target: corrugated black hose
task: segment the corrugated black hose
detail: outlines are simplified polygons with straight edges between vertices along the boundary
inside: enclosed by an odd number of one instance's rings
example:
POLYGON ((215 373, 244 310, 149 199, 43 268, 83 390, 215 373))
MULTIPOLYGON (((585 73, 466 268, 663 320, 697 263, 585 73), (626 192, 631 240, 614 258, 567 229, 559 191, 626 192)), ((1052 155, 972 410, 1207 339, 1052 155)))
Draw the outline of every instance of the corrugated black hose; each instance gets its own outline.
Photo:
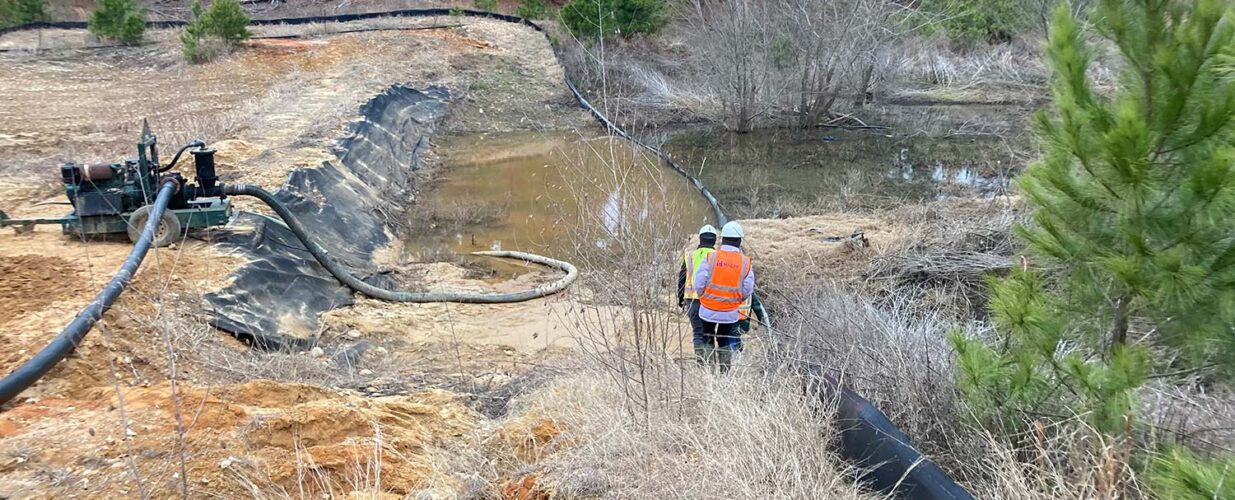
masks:
POLYGON ((29 360, 0 381, 0 405, 5 404, 37 381, 76 348, 93 326, 112 305, 127 287, 152 245, 153 239, 164 212, 177 188, 176 181, 164 181, 158 193, 151 211, 139 239, 118 271, 108 283, 60 334, 29 360))
POLYGON ((264 202, 282 218, 286 226, 323 267, 341 282, 353 290, 380 300, 399 302, 509 303, 527 301, 560 292, 570 285, 579 275, 575 266, 567 262, 525 252, 505 251, 473 252, 477 255, 516 259, 556 268, 566 272, 565 276, 551 283, 516 292, 496 293, 454 292, 408 292, 387 290, 367 283, 353 275, 318 244, 290 210, 271 193, 257 186, 240 184, 226 186, 223 191, 230 196, 252 196, 264 202))
POLYGON ((185 151, 192 147, 206 147, 206 142, 199 140, 195 140, 181 147, 174 155, 170 163, 157 171, 160 173, 168 171, 174 168, 180 158, 185 151))

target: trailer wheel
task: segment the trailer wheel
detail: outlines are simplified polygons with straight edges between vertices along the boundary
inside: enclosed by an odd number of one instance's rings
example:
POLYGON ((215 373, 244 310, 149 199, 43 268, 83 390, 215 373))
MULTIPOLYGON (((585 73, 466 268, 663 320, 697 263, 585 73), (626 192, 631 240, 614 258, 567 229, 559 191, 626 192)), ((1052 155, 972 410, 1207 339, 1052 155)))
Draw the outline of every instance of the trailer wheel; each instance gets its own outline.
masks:
MULTIPOLYGON (((168 210, 165 210, 161 218, 159 226, 156 230, 153 243, 154 247, 164 247, 172 244, 181 232, 181 224, 178 218, 168 210)), ((130 215, 128 222, 127 233, 130 240, 134 243, 138 241, 152 207, 150 204, 139 208, 130 215)))

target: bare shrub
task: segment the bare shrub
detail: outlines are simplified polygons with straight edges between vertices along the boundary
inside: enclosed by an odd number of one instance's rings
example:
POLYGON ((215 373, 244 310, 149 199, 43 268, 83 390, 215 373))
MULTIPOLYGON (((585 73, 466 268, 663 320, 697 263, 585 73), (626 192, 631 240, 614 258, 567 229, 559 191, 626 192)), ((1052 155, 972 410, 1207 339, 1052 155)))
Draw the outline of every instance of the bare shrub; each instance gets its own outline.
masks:
MULTIPOLYGON (((766 307, 774 313, 774 332, 769 334, 769 347, 784 364, 806 363, 819 365, 878 406, 911 437, 937 443, 951 437, 939 434, 954 424, 958 412, 952 390, 950 351, 945 335, 950 326, 939 316, 907 313, 908 304, 894 302, 884 309, 833 284, 793 278, 789 272, 766 274, 777 284, 764 295, 766 307)), ((927 447, 923 452, 941 451, 927 447)))
POLYGON ((770 351, 778 363, 819 365, 871 401, 912 438, 914 445, 978 498, 1047 499, 1115 498, 1126 491, 1137 491, 1136 477, 1127 462, 1128 442, 1109 440, 1084 424, 1081 417, 1060 420, 1048 427, 1036 423, 1032 434, 1020 436, 997 435, 978 426, 969 409, 956 392, 947 333, 955 327, 944 314, 930 315, 910 299, 883 301, 877 307, 873 301, 833 285, 792 280, 789 276, 776 275, 776 289, 765 302, 775 314, 775 327, 767 336, 770 351))
POLYGON ((584 352, 588 353, 627 394, 624 403, 646 415, 663 402, 655 396, 668 394, 666 386, 680 384, 680 373, 665 361, 682 356, 683 316, 670 297, 684 245, 684 236, 690 232, 678 211, 684 201, 675 199, 669 184, 685 181, 646 152, 614 137, 586 142, 591 147, 580 154, 596 157, 612 167, 602 177, 586 171, 586 158, 569 159, 562 166, 576 182, 564 188, 574 202, 588 205, 573 212, 573 218, 563 220, 574 243, 572 261, 585 272, 586 293, 592 303, 608 306, 571 311, 564 321, 584 352))
POLYGON ((695 74, 720 104, 719 116, 729 128, 741 132, 750 131, 759 119, 771 117, 778 113, 792 115, 796 126, 813 127, 832 115, 833 107, 839 97, 849 95, 860 107, 882 68, 880 53, 895 35, 891 18, 898 8, 894 3, 881 0, 862 0, 847 2, 822 2, 810 0, 741 0, 717 3, 695 0, 686 8, 685 23, 690 43, 690 59, 695 74))
POLYGON ((726 2, 705 2, 693 0, 689 7, 689 18, 692 61, 706 86, 720 104, 717 117, 733 130, 746 133, 754 128, 755 119, 766 114, 787 85, 786 81, 776 73, 777 58, 772 53, 772 46, 788 36, 774 28, 772 2, 760 0, 738 0, 726 2))
POLYGON ((985 282, 987 276, 1004 274, 1017 263, 1014 256, 1019 247, 1012 234, 1012 227, 1022 216, 1018 207, 1003 200, 985 201, 960 201, 908 206, 897 209, 891 217, 907 224, 912 230, 899 245, 886 251, 869 264, 865 273, 864 289, 884 301, 897 301, 915 310, 925 310, 927 314, 943 313, 945 317, 958 321, 986 317, 987 292, 985 282))
MULTIPOLYGON (((826 417, 832 410, 805 394, 794 378, 748 365, 720 378, 698 369, 685 370, 682 386, 658 386, 654 399, 676 402, 670 405, 660 406, 641 416, 612 403, 625 397, 621 388, 608 382, 609 375, 589 370, 564 379, 516 403, 522 413, 551 414, 564 433, 556 439, 565 444, 563 450, 541 461, 542 477, 564 498, 597 497, 654 498, 867 498, 844 465, 830 450, 833 433, 826 417)), ((676 365, 668 364, 658 370, 676 371, 676 365)))
POLYGON ((780 11, 786 13, 789 45, 794 49, 794 57, 787 66, 797 78, 797 85, 792 95, 796 101, 797 126, 805 128, 813 127, 833 116, 832 111, 838 97, 851 94, 859 107, 865 102, 872 85, 882 71, 879 55, 895 35, 892 18, 898 8, 892 3, 881 0, 861 0, 845 2, 819 2, 811 0, 780 0, 780 11))

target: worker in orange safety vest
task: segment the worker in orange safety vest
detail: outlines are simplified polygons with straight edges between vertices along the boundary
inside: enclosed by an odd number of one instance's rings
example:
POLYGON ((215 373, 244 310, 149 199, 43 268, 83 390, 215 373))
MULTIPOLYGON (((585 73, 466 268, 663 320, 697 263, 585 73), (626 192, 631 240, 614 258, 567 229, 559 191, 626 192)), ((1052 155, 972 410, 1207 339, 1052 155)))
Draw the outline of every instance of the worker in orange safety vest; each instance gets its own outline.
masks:
POLYGON ((712 349, 721 373, 729 369, 737 343, 738 335, 736 327, 740 319, 740 309, 754 291, 755 279, 751 261, 741 250, 743 230, 739 223, 730 221, 723 226, 721 232, 721 241, 716 251, 708 256, 705 263, 696 271, 694 281, 699 298, 699 315, 704 331, 704 350, 712 349))
POLYGON ((691 324, 693 335, 693 343, 697 361, 703 364, 706 360, 706 353, 704 349, 704 329, 698 315, 698 294, 696 290, 694 279, 695 274, 705 261, 709 255, 715 251, 714 247, 718 236, 716 229, 709 224, 703 226, 698 233, 698 244, 697 248, 685 251, 683 257, 678 276, 678 306, 685 311, 691 324))

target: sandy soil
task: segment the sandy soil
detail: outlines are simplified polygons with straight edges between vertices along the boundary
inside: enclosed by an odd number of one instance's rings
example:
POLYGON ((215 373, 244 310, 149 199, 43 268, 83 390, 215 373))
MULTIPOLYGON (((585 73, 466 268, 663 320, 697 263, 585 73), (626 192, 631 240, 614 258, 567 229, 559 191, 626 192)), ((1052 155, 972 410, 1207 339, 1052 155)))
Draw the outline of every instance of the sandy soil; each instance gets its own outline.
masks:
MULTIPOLYGON (((587 125, 586 116, 572 107, 546 110, 570 102, 546 41, 537 33, 505 23, 450 18, 396 21, 406 26, 466 25, 458 28, 349 34, 292 41, 256 41, 243 51, 210 64, 191 66, 178 62, 174 44, 100 52, 90 59, 75 53, 55 52, 45 57, 26 54, 0 54, 0 87, 13 98, 0 101, 0 137, 11 138, 0 142, 0 199, 10 216, 55 216, 67 210, 63 205, 35 205, 61 196, 54 177, 59 160, 114 161, 131 150, 142 117, 147 117, 167 148, 195 136, 215 140, 223 182, 245 182, 276 188, 291 170, 331 158, 328 150, 363 102, 392 83, 443 84, 455 92, 448 127, 520 127, 522 123, 587 125), (484 92, 468 92, 482 76, 486 78, 484 92)), ((130 246, 124 240, 80 243, 45 225, 32 234, 0 236, 0 255, 16 259, 28 254, 64 257, 57 279, 31 271, 44 281, 68 281, 45 299, 15 303, 0 333, 1 340, 14 346, 36 345, 62 327, 65 315, 81 306, 124 258, 130 246)), ((191 295, 212 289, 209 283, 175 284, 186 269, 213 277, 224 276, 243 260, 219 257, 211 246, 189 242, 170 254, 177 265, 175 279, 149 277, 151 265, 139 277, 137 287, 149 280, 174 293, 191 295)), ((115 309, 120 312, 144 308, 149 298, 128 294, 115 309)), ((27 273, 4 276, 15 281, 29 289, 27 273)), ((26 260, 11 260, 5 266, 25 266, 26 260)))
POLYGON ((460 489, 457 480, 446 475, 438 464, 451 461, 450 446, 466 442, 477 429, 479 417, 446 391, 427 391, 405 396, 367 398, 304 385, 259 381, 233 386, 211 387, 179 386, 175 393, 169 384, 123 390, 119 397, 111 389, 98 389, 80 399, 48 397, 12 408, 0 417, 0 474, 5 475, 0 496, 24 496, 41 490, 57 496, 69 494, 100 498, 136 497, 144 493, 168 498, 187 486, 190 497, 215 496, 234 498, 281 491, 298 496, 338 495, 351 491, 403 495, 421 491, 441 496, 460 489), (181 466, 191 480, 181 485, 181 466), (140 484, 129 479, 133 475, 143 479, 140 484))

